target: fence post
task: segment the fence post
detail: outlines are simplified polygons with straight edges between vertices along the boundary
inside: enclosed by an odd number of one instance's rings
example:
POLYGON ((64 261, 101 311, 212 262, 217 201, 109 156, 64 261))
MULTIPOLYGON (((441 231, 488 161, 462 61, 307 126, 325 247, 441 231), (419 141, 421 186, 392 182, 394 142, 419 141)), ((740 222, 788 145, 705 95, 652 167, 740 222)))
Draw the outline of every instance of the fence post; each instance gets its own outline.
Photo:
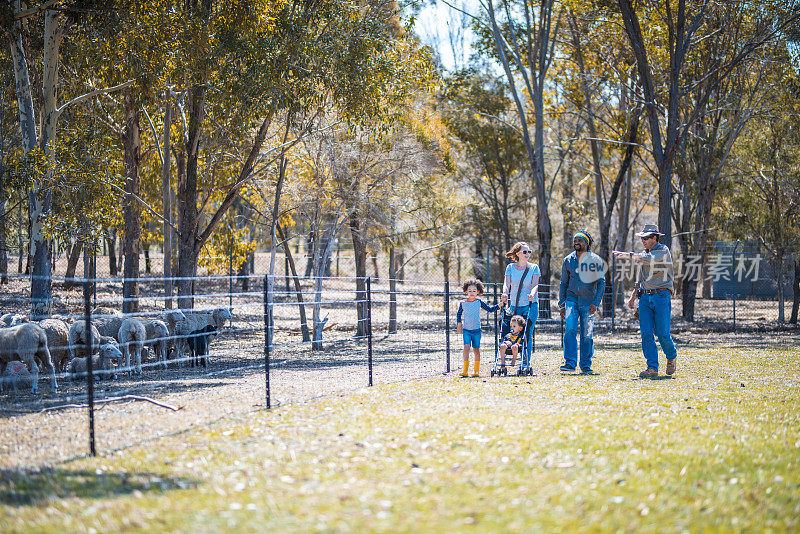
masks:
POLYGON ((290 268, 288 255, 285 255, 284 260, 285 284, 285 290, 288 297, 291 294, 290 281, 290 268))
MULTIPOLYGON (((616 294, 615 289, 615 268, 616 256, 612 253, 611 270, 611 330, 613 334, 615 327, 616 294)), ((615 241, 615 248, 616 246, 616 239, 615 241)))
POLYGON ((91 267, 92 289, 93 308, 97 308, 97 277, 96 270, 97 248, 97 243, 96 239, 93 243, 93 248, 91 258, 91 267))
POLYGON ((232 303, 233 281, 233 255, 231 254, 229 258, 229 305, 232 310, 232 303))
POLYGON ((270 361, 271 319, 270 315, 271 303, 269 297, 269 276, 268 274, 264 276, 264 330, 265 334, 264 345, 265 369, 266 393, 266 408, 271 409, 270 388, 270 361))
MULTIPOLYGON (((494 346, 495 362, 497 359, 499 351, 499 347, 498 316, 497 309, 494 312, 494 320, 493 324, 494 336, 494 346)), ((493 305, 498 305, 497 292, 497 283, 492 284, 493 290, 493 305)))
POLYGON ((371 293, 371 277, 366 277, 367 309, 367 330, 368 352, 368 385, 370 388, 373 384, 373 372, 372 349, 372 321, 371 312, 372 308, 371 293))
POLYGON ((738 247, 740 243, 737 241, 734 247, 732 255, 732 275, 733 297, 733 331, 736 332, 736 300, 737 296, 736 273, 736 262, 735 255, 737 251, 738 247))
MULTIPOLYGON (((88 279, 84 279, 84 300, 85 324, 87 355, 87 386, 88 402, 89 428, 89 435, 90 455, 96 456, 95 430, 94 417, 94 383, 92 353, 91 309, 90 300, 92 284, 88 279)), ((84 252, 84 258, 86 274, 89 274, 91 270, 89 263, 90 256, 87 250, 84 252)))
POLYGON ((451 347, 450 338, 450 323, 449 306, 450 290, 449 281, 445 281, 444 294, 445 329, 446 333, 446 360, 445 373, 450 373, 450 368, 451 347))

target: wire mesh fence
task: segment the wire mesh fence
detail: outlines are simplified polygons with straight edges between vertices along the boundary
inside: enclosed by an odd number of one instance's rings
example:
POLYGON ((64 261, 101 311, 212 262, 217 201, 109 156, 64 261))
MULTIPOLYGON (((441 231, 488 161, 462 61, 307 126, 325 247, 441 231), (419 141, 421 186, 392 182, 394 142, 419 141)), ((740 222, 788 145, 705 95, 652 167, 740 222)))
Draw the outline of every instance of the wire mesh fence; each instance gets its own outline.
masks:
POLYGON ((0 467, 40 465, 96 451, 109 451, 233 415, 393 381, 413 379, 447 371, 445 290, 443 284, 407 281, 400 291, 387 281, 333 277, 301 282, 301 292, 269 283, 269 277, 250 276, 247 291, 229 291, 231 281, 224 277, 200 277, 195 280, 194 308, 165 309, 165 297, 157 291, 159 280, 140 279, 139 311, 123 316, 120 279, 88 279, 84 295, 77 291, 59 298, 59 314, 45 321, 9 327, 4 331, 42 328, 45 323, 61 323, 67 337, 50 342, 49 353, 56 362, 55 382, 43 372, 38 393, 32 393, 28 366, 3 366, 4 383, 9 389, 0 395, 0 427, 5 438, 0 446, 0 467), (141 348, 127 339, 123 325, 162 320, 169 333, 144 338, 141 348), (92 341, 79 343, 68 335, 86 323, 87 318, 97 328, 92 341), (90 345, 96 351, 93 369, 75 366, 90 345), (165 341, 166 361, 156 357, 156 343, 165 341), (117 351, 103 357, 105 345, 117 347, 117 351), (139 350, 143 353, 140 366, 134 352, 139 350))
MULTIPOLYGON (((439 279, 412 278, 407 269, 400 278, 336 276, 336 263, 332 262, 331 276, 314 277, 279 269, 274 277, 265 276, 266 256, 253 264, 253 271, 202 276, 192 279, 193 295, 185 300, 166 294, 163 276, 138 277, 138 294, 126 303, 122 296, 124 280, 104 274, 87 280, 54 278, 53 316, 38 323, 47 337, 49 355, 54 365, 54 380, 44 360, 34 365, 39 372, 39 392, 32 393, 32 369, 19 354, 3 356, 0 399, 0 468, 39 465, 89 453, 93 445, 98 451, 110 451, 245 412, 386 383, 429 376, 458 369, 463 343, 455 331, 455 315, 463 295, 459 285, 449 282, 454 273, 439 279), (145 337, 138 346, 134 335, 123 338, 119 328, 128 317, 145 326, 145 337), (122 317, 121 310, 134 302, 137 310, 122 317), (80 360, 92 346, 97 360, 80 360), (76 335, 82 324, 92 341, 76 335), (98 330, 86 327, 87 318, 98 330), (161 332, 153 323, 164 322, 161 332)), ((768 265, 746 268, 751 276, 736 266, 761 260, 756 253, 728 260, 709 272, 710 282, 721 282, 707 300, 698 292, 695 315, 728 329, 735 323, 740 328, 757 328, 777 318, 776 302, 755 299, 752 273, 770 278, 768 265), (749 284, 750 298, 744 301, 735 288, 749 284)), ((558 279, 539 285, 539 313, 533 333, 534 352, 561 351, 565 324, 557 313, 558 279)), ((594 323, 598 339, 616 329, 638 329, 630 311, 620 304, 630 288, 629 271, 613 263, 608 291, 617 303, 594 323)), ((27 278, 13 275, 0 299, 5 321, 26 320, 13 314, 30 308, 27 278)), ((491 362, 497 351, 500 314, 483 313, 484 362, 491 362)), ((502 276, 488 272, 486 301, 497 304, 502 288, 502 276)), ((673 299, 674 330, 690 327, 680 322, 681 295, 673 299)), ((379 275, 386 266, 380 257, 375 261, 379 275)), ((788 303, 793 290, 791 285, 783 290, 788 303)), ((475 274, 459 268, 460 278, 475 274)), ((342 257, 337 271, 344 272, 342 257)))

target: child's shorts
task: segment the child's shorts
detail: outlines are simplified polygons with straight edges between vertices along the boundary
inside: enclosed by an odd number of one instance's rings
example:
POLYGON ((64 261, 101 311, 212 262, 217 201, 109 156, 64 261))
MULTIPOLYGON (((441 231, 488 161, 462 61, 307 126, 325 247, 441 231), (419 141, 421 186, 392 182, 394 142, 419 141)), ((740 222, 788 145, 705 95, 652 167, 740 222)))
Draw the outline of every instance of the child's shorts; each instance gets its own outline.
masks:
POLYGON ((463 340, 465 346, 471 346, 474 348, 479 348, 480 344, 481 336, 481 329, 470 330, 464 329, 463 332, 463 340))

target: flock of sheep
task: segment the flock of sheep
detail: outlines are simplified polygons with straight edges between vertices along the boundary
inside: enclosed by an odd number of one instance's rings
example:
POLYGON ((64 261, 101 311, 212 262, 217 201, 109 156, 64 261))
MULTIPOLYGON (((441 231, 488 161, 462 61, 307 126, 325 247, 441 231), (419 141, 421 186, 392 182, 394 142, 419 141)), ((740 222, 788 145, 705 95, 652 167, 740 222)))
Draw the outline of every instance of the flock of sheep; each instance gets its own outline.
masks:
POLYGON ((10 382, 16 395, 18 381, 30 381, 32 394, 38 393, 39 370, 49 373, 52 393, 57 390, 56 372, 69 372, 70 378, 86 375, 89 356, 97 379, 114 377, 117 372, 142 374, 142 361, 148 351, 152 351, 157 362, 166 369, 168 358, 205 366, 208 353, 208 341, 232 318, 232 308, 224 307, 202 310, 164 310, 154 318, 127 316, 112 308, 98 307, 91 314, 91 347, 89 351, 85 317, 74 319, 56 315, 33 323, 25 316, 11 313, 0 316, 0 391, 10 382))

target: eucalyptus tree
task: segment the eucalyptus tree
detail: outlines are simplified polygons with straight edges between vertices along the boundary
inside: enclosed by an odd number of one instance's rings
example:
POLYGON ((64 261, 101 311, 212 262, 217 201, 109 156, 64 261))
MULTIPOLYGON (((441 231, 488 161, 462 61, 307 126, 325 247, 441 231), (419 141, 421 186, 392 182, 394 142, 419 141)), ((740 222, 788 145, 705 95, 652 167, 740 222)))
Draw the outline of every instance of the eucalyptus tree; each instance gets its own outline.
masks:
MULTIPOLYGON (((191 278, 195 273, 199 251, 235 199, 242 185, 262 172, 279 157, 283 143, 276 140, 272 151, 265 151, 268 133, 283 128, 272 128, 275 117, 310 116, 323 111, 330 96, 347 117, 368 117, 381 113, 385 102, 381 94, 394 84, 402 30, 395 21, 397 7, 391 2, 370 2, 361 7, 331 0, 282 2, 226 2, 206 0, 184 3, 179 39, 183 53, 178 59, 173 80, 182 80, 174 85, 180 113, 185 119, 182 145, 179 154, 178 222, 179 236, 178 282, 179 304, 183 307, 190 306, 191 278), (200 186, 225 190, 224 196, 204 219, 208 222, 201 228, 198 192, 200 186), (230 167, 226 172, 214 173, 223 165, 230 167)), ((273 218, 270 234, 275 245, 277 219, 273 218)), ((280 184, 276 184, 276 202, 280 197, 280 184)))
POLYGON ((785 11, 787 6, 768 0, 677 0, 651 0, 640 2, 617 0, 617 4, 637 69, 641 100, 646 113, 652 156, 657 170, 659 191, 658 226, 665 235, 662 241, 672 246, 672 203, 676 190, 673 173, 684 143, 693 133, 693 127, 707 108, 709 101, 738 66, 751 60, 759 49, 773 42, 783 28, 792 23, 796 15, 785 11), (707 61, 698 66, 694 61, 697 49, 706 46, 709 39, 722 43, 726 49, 712 49, 707 61), (726 40, 726 32, 734 37, 726 40))
POLYGON ((55 144, 59 116, 71 106, 114 88, 98 88, 59 104, 58 91, 60 80, 60 56, 61 46, 69 28, 89 12, 113 8, 111 0, 87 0, 65 1, 51 0, 31 5, 20 0, 0 3, 0 23, 9 39, 13 68, 23 152, 28 156, 27 164, 30 183, 28 190, 31 269, 31 314, 35 317, 49 314, 51 307, 51 282, 50 241, 45 231, 46 221, 51 212, 54 171, 55 144), (41 71, 32 71, 32 59, 41 57, 41 71), (42 46, 34 50, 33 44, 42 46))
MULTIPOLYGON (((555 50, 562 14, 560 3, 554 0, 487 0, 482 3, 484 14, 480 24, 484 50, 490 53, 499 63, 505 75, 516 110, 531 172, 532 187, 537 207, 537 235, 542 286, 548 286, 551 279, 552 233, 545 164, 545 96, 548 80, 548 72, 555 58, 555 50), (531 120, 533 124, 532 132, 530 125, 531 120)), ((549 312, 549 302, 544 302, 544 310, 549 312)))
MULTIPOLYGON (((571 68, 567 70, 572 77, 561 80, 567 96, 578 113, 577 121, 585 125, 586 134, 577 140, 588 145, 590 156, 590 167, 594 189, 594 206, 597 219, 597 241, 596 252, 607 262, 610 258, 613 216, 619 200, 623 200, 621 208, 625 209, 629 204, 624 201, 626 184, 639 146, 639 127, 642 107, 630 98, 633 66, 628 53, 621 46, 624 36, 607 22, 614 17, 605 6, 594 6, 592 1, 583 3, 574 2, 565 17, 569 33, 568 46, 564 46, 571 68)), ((606 312, 610 311, 612 300, 610 290, 604 300, 606 312)), ((612 288, 611 271, 606 269, 606 287, 612 288)), ((628 214, 618 212, 619 218, 624 219, 628 214)))
MULTIPOLYGON (((147 106, 152 104, 160 87, 174 62, 172 57, 176 52, 171 29, 175 26, 177 13, 172 2, 168 0, 116 0, 111 10, 87 14, 75 28, 75 41, 66 45, 68 52, 65 65, 78 79, 85 80, 88 91, 97 87, 120 87, 116 93, 99 96, 95 114, 98 124, 112 133, 117 139, 122 155, 122 195, 124 236, 123 241, 123 312, 138 310, 138 283, 142 230, 142 209, 140 168, 142 164, 143 150, 142 118, 147 106)), ((157 140, 154 140, 155 151, 163 158, 157 140)))
MULTIPOLYGON (((495 78, 473 71, 465 70, 454 74, 448 81, 443 110, 445 123, 459 141, 464 153, 464 165, 455 164, 460 178, 471 192, 475 209, 474 230, 479 239, 485 241, 493 236, 501 236, 493 239, 502 251, 509 250, 515 237, 523 234, 526 229, 526 219, 523 215, 533 204, 533 198, 527 185, 525 173, 527 162, 525 147, 521 138, 514 104, 509 97, 506 84, 495 78)), ((498 254, 499 267, 505 267, 505 256, 498 254)))
MULTIPOLYGON (((787 260, 796 260, 793 256, 800 247, 800 101, 797 97, 798 81, 787 76, 781 80, 782 87, 770 100, 770 105, 747 125, 742 137, 733 150, 731 164, 724 177, 721 200, 717 215, 733 238, 756 241, 768 253, 778 284, 779 322, 784 322, 784 273, 787 260)), ((788 61, 782 64, 786 68, 788 61)))

